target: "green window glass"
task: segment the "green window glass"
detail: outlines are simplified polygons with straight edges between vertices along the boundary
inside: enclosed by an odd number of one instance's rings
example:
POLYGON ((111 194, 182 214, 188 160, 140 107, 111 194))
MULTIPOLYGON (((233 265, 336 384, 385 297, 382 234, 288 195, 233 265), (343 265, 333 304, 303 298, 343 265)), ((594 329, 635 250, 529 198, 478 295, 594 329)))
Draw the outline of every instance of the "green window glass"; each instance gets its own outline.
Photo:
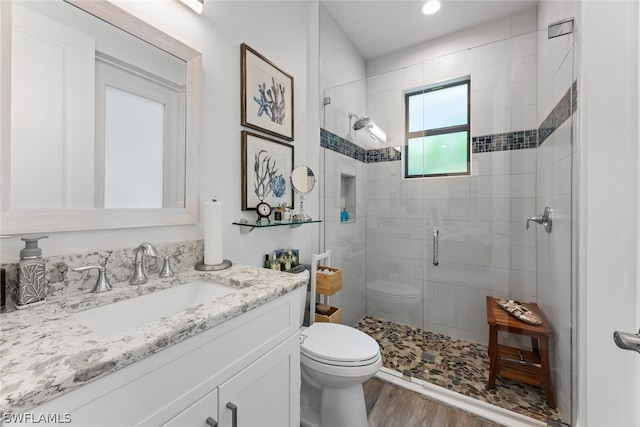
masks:
POLYGON ((437 176, 470 175, 470 80, 466 78, 410 91, 405 94, 406 134, 404 156, 405 165, 404 172, 405 178, 437 176))

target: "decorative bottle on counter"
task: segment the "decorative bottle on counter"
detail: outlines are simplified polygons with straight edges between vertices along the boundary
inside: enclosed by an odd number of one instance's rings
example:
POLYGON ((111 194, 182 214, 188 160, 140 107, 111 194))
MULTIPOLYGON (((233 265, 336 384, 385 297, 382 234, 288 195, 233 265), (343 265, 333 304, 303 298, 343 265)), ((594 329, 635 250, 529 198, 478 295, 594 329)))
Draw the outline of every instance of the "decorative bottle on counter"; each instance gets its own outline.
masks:
POLYGON ((265 259, 263 265, 263 267, 268 269, 271 268, 271 263, 269 258, 269 254, 265 254, 265 259))
POLYGON ((38 246, 38 240, 49 237, 47 235, 33 238, 22 238, 26 243, 24 248, 20 251, 20 257, 18 274, 19 280, 15 307, 20 309, 35 305, 44 302, 46 296, 46 286, 44 261, 42 257, 42 250, 38 246))
POLYGON ((273 252, 271 261, 270 268, 274 270, 281 270, 281 266, 277 258, 276 252, 273 252))

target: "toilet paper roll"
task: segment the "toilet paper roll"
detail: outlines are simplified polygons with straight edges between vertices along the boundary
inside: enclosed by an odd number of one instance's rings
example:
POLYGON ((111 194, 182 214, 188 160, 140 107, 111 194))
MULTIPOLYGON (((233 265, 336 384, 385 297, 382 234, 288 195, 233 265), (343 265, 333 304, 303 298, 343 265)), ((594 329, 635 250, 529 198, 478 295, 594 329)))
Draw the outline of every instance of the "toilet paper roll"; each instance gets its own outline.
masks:
POLYGON ((207 265, 213 265, 223 263, 223 244, 222 221, 222 202, 207 201, 204 206, 204 263, 207 265))

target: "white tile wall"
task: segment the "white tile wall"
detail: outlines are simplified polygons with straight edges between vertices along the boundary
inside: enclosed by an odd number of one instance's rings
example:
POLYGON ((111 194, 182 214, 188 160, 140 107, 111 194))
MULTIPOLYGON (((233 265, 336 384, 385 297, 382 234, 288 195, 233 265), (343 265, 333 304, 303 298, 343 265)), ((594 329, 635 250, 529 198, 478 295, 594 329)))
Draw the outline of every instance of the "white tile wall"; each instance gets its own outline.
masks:
POLYGON ((473 154, 475 176, 467 177, 401 180, 400 162, 373 163, 366 166, 368 179, 367 222, 367 282, 380 279, 396 280, 400 284, 413 280, 422 281, 424 314, 423 328, 485 343, 487 336, 484 300, 485 295, 505 296, 529 300, 536 299, 535 230, 524 231, 524 218, 533 214, 535 207, 535 186, 536 150, 520 150, 508 152, 473 154), (435 226, 440 229, 439 266, 432 266, 433 246, 432 234, 435 226), (450 313, 463 313, 457 317, 450 313))
POLYGON ((537 77, 536 56, 535 9, 457 33, 405 52, 405 55, 395 54, 369 61, 368 68, 366 112, 391 136, 386 146, 402 145, 403 135, 403 92, 409 89, 465 76, 471 76, 471 116, 472 135, 477 136, 537 128, 537 77), (420 66, 422 66, 422 81, 418 80, 420 66), (530 28, 531 32, 523 33, 523 28, 530 28), (373 75, 374 70, 382 73, 373 75), (434 50, 427 48, 434 45, 434 50))
POLYGON ((342 309, 342 324, 355 325, 365 314, 365 256, 367 249, 367 243, 365 231, 367 204, 365 200, 366 195, 365 186, 365 164, 327 149, 321 149, 321 154, 324 158, 324 168, 322 184, 325 213, 323 221, 325 249, 331 250, 331 265, 343 269, 343 286, 342 290, 330 298, 330 303, 342 309), (342 172, 355 177, 356 187, 356 222, 340 223, 340 178, 342 172))

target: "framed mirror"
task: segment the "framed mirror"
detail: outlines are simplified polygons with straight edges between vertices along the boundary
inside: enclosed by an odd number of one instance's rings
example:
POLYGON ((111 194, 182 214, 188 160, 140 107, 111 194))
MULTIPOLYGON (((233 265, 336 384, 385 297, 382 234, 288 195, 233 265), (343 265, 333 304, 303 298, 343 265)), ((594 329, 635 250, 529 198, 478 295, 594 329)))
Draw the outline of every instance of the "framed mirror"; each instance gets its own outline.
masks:
POLYGON ((56 0, 44 2, 0 2, 1 57, 0 98, 3 112, 0 135, 2 155, 0 225, 3 234, 9 234, 189 224, 197 222, 198 192, 197 186, 201 66, 201 54, 107 1, 56 0))

